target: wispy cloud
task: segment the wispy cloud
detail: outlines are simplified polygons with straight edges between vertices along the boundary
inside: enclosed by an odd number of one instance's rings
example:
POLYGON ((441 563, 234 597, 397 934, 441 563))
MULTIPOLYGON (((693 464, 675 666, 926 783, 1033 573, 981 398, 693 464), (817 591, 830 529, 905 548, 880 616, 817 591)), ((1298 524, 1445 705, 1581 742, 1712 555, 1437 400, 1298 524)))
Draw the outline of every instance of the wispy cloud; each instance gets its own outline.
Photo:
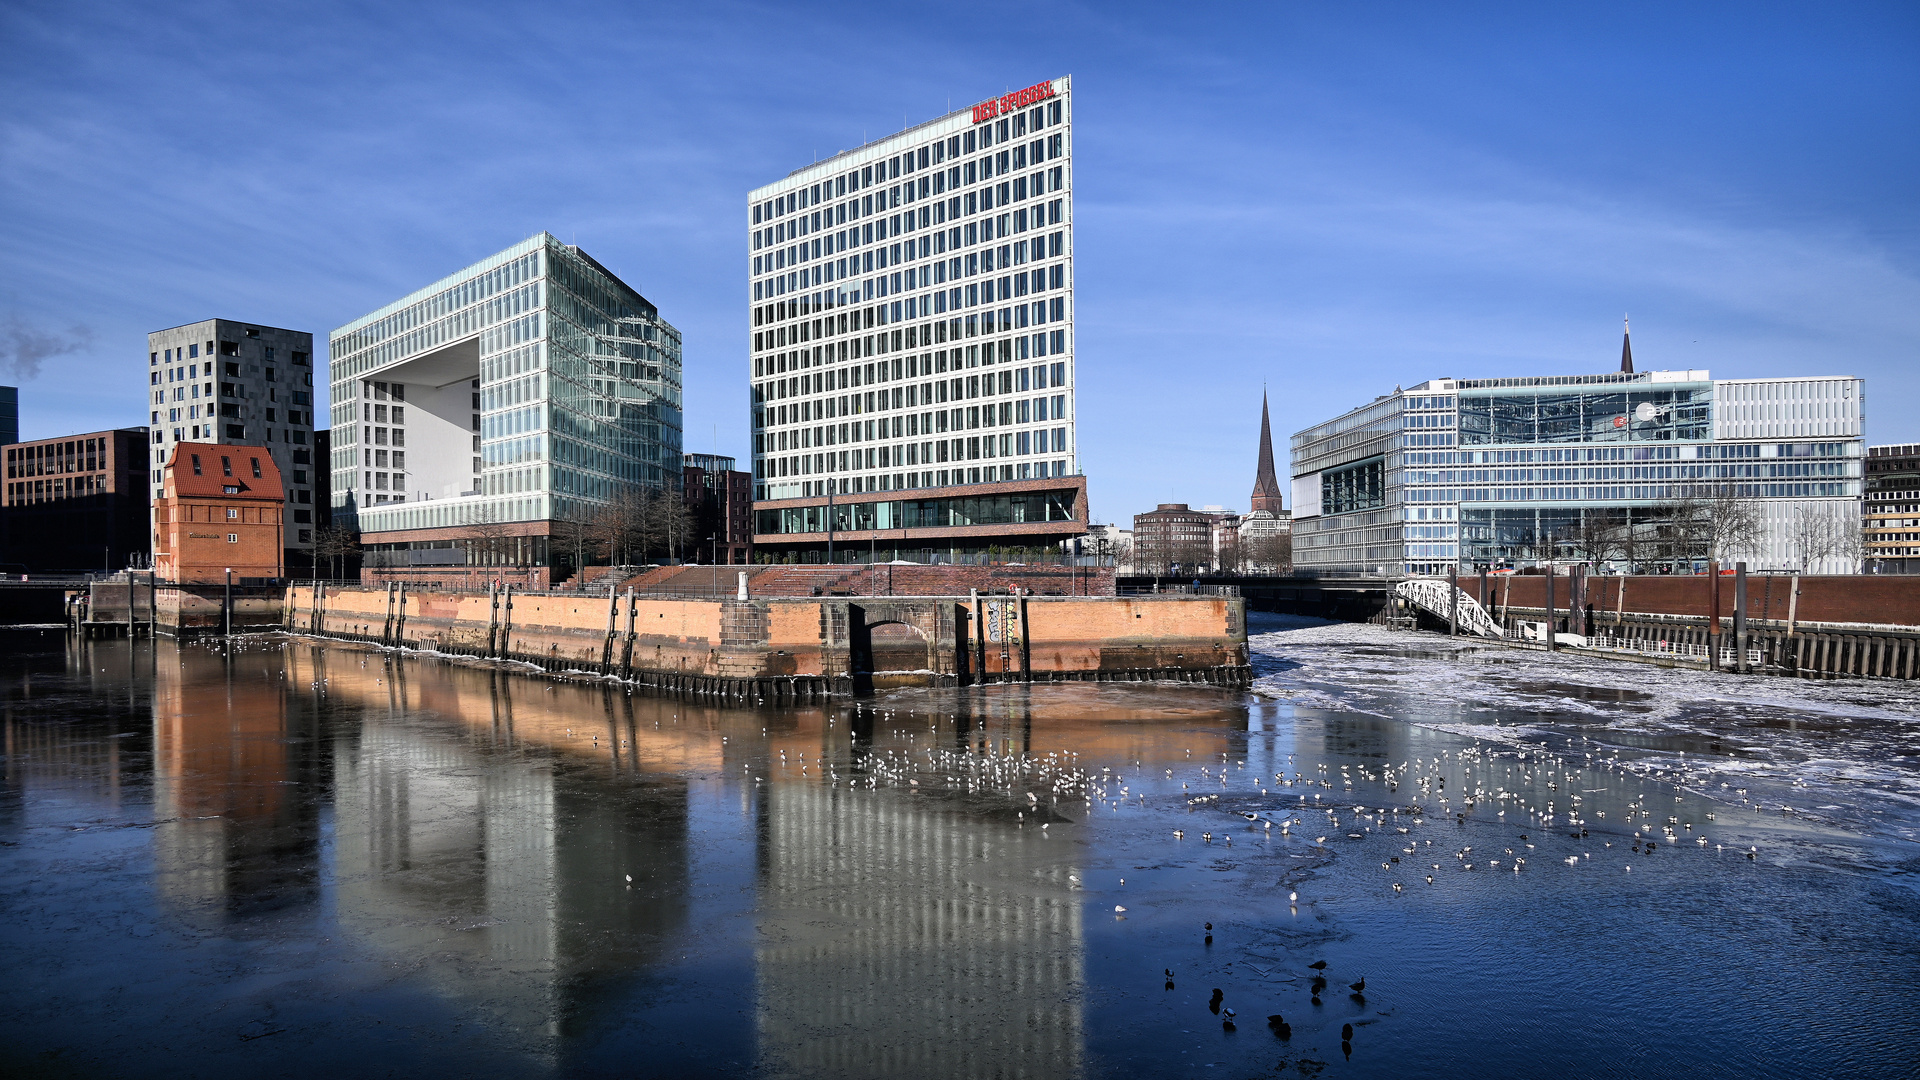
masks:
POLYGON ((77 352, 91 343, 94 336, 88 327, 77 324, 64 331, 49 330, 32 325, 16 315, 0 320, 0 375, 20 379, 32 379, 40 375, 43 362, 52 358, 77 352))

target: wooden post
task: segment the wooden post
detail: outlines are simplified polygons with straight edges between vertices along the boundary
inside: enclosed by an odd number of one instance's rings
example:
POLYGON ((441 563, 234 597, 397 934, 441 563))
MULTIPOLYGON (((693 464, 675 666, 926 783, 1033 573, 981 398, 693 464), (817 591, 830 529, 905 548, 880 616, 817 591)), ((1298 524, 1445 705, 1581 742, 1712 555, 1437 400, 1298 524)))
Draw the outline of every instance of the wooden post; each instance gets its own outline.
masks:
POLYGON ((1553 565, 1549 562, 1545 582, 1545 643, 1548 652, 1555 651, 1555 578, 1553 565))
POLYGON ((1748 673, 1747 649, 1748 641, 1747 608, 1747 563, 1738 560, 1735 564, 1735 580, 1733 622, 1733 633, 1736 656, 1735 670, 1742 674, 1748 673))
POLYGON ((616 622, 619 600, 616 589, 610 588, 606 627, 600 670, 604 673, 611 672, 612 653, 616 630, 616 622))
POLYGON ((500 627, 498 656, 503 659, 510 657, 510 644, 512 609, 512 582, 505 582, 501 590, 503 612, 500 627))
POLYGON ((621 663, 621 675, 623 679, 631 678, 631 660, 635 637, 635 628, 637 601, 635 589, 630 586, 627 595, 626 623, 621 663))
POLYGON ((1449 599, 1448 620, 1450 636, 1458 636, 1458 602, 1459 592, 1457 580, 1457 564, 1449 568, 1449 599))
POLYGON ((970 589, 972 623, 971 628, 974 663, 973 682, 978 683, 984 682, 986 646, 983 604, 977 589, 970 589))
POLYGON ((1709 620, 1707 634, 1707 642, 1709 670, 1719 670, 1720 607, 1719 576, 1719 564, 1717 560, 1708 560, 1707 567, 1709 579, 1708 586, 1708 594, 1709 620))
POLYGON ((499 609, 498 582, 491 579, 488 583, 489 620, 484 656, 490 658, 495 657, 498 637, 499 609))
POLYGON ((1028 622, 1029 610, 1026 591, 1022 590, 1019 596, 1018 609, 1020 628, 1020 663, 1024 682, 1032 682, 1030 635, 1028 622))
POLYGON ((1615 624, 1616 629, 1622 625, 1624 613, 1624 597, 1628 575, 1623 574, 1618 577, 1616 616, 1615 624))

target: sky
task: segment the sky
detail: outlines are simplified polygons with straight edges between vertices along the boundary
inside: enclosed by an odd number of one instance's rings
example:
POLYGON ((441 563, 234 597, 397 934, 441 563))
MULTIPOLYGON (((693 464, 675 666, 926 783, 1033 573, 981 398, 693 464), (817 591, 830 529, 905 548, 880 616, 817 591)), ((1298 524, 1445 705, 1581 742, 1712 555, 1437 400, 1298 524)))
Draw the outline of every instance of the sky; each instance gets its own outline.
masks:
POLYGON ((1269 396, 1282 469, 1290 433, 1424 378, 1589 373, 1616 369, 1627 314, 1640 369, 1709 368, 1716 377, 1855 375, 1866 379, 1869 442, 1920 440, 1920 4, 1402 4, 682 4, 100 3, 9 0, 0 18, 0 380, 19 386, 25 439, 146 423, 145 334, 214 316, 326 332, 543 229, 578 245, 647 296, 685 336, 685 449, 748 457, 746 192, 816 160, 989 97, 1066 74, 1075 80, 1076 353, 1080 455, 1096 521, 1121 520, 1165 500, 1245 509, 1254 478, 1261 392, 1269 396))

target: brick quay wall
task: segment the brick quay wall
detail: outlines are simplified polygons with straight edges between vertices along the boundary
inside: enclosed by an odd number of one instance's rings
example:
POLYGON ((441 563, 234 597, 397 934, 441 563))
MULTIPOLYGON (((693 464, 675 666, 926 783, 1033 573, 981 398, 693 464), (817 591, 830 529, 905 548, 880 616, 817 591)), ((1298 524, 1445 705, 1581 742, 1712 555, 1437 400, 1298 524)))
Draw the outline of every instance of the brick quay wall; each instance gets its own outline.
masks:
POLYGON ((1250 681, 1244 601, 1218 596, 774 596, 744 599, 663 597, 629 591, 603 596, 513 590, 435 591, 388 586, 301 584, 285 590, 284 626, 294 633, 532 664, 544 669, 612 675, 664 690, 716 695, 735 700, 806 701, 894 687, 1049 681, 1179 681, 1244 687, 1250 681))

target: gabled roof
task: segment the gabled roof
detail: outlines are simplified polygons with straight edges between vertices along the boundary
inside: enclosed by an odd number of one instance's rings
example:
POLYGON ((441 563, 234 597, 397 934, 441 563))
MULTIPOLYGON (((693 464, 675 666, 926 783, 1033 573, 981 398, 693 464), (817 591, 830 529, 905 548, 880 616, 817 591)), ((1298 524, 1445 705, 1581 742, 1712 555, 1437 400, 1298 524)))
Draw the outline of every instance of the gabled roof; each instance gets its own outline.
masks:
POLYGON ((180 442, 175 446, 173 454, 164 467, 164 489, 168 497, 187 498, 243 499, 284 502, 284 489, 281 476, 269 452, 261 446, 180 442), (194 473, 194 461, 197 455, 200 465, 199 475, 194 473))

